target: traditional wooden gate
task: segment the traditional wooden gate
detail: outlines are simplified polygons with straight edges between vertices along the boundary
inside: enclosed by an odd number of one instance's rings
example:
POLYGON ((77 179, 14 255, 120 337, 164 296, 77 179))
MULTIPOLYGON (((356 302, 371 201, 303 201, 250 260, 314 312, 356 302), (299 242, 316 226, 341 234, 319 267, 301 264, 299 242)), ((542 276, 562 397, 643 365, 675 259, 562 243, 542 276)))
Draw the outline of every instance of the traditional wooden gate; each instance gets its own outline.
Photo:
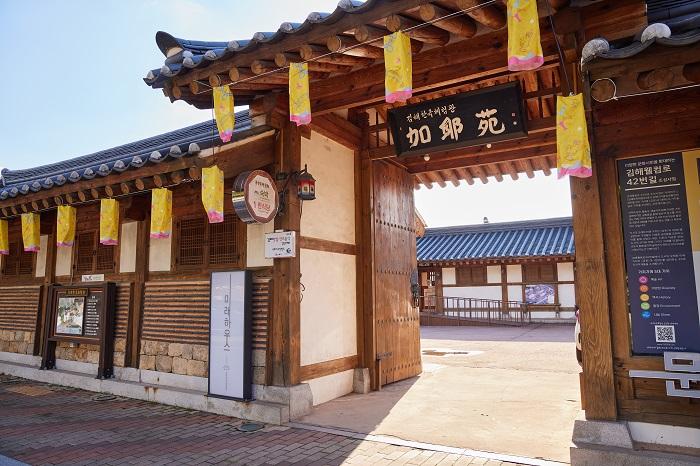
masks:
POLYGON ((419 310, 413 307, 411 288, 411 276, 416 268, 416 241, 413 192, 414 186, 413 177, 403 169, 385 162, 373 162, 373 221, 374 237, 373 248, 375 280, 374 287, 374 312, 376 339, 376 358, 378 362, 380 384, 392 383, 421 373, 421 363, 419 321, 419 310))

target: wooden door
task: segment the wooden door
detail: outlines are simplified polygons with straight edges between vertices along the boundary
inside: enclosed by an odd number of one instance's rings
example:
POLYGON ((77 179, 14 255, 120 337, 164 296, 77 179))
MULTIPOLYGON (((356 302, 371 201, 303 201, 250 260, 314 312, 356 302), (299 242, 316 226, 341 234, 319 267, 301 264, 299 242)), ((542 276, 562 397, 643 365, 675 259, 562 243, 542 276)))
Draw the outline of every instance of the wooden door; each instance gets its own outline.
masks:
POLYGON ((373 215, 374 297, 374 313, 376 337, 376 356, 380 361, 379 381, 382 385, 418 375, 421 371, 419 312, 413 305, 411 289, 411 274, 416 268, 416 238, 414 214, 413 177, 403 169, 384 162, 374 162, 372 179, 373 187, 373 215))

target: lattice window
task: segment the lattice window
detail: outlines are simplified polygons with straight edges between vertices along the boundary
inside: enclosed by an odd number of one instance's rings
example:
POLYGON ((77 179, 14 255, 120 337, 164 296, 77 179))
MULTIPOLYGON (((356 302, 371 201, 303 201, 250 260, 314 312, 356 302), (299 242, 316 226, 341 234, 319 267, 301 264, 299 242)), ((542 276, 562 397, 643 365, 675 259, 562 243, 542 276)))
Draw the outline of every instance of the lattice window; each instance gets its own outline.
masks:
POLYGON ((206 268, 210 266, 222 266, 239 267, 242 256, 241 250, 245 242, 241 240, 242 224, 232 213, 226 215, 224 222, 210 225, 205 217, 199 217, 180 219, 177 224, 176 266, 181 269, 193 269, 206 268))
POLYGON ((9 245, 9 255, 3 256, 3 263, 2 274, 7 277, 30 276, 34 274, 35 253, 29 252, 24 252, 22 242, 11 242, 9 245))
POLYGON ((102 273, 109 273, 115 270, 115 246, 106 246, 99 244, 99 236, 97 230, 92 231, 81 232, 76 234, 75 245, 74 269, 77 274, 102 273))
POLYGON ((458 267, 456 270, 456 280, 457 286, 478 286, 487 284, 487 270, 486 266, 467 266, 465 267, 458 267))
POLYGON ((524 264, 523 269, 524 281, 530 283, 556 282, 557 280, 556 263, 547 263, 545 264, 524 264))

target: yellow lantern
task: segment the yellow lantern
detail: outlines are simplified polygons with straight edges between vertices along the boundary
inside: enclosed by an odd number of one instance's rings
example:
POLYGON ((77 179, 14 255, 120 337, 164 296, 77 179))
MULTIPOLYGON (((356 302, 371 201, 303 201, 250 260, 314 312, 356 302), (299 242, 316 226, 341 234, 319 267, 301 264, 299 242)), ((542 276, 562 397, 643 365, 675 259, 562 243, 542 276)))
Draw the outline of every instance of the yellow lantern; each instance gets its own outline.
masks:
POLYGON ((393 103, 399 101, 407 101, 412 95, 412 55, 410 38, 404 33, 399 31, 384 37, 385 79, 385 97, 387 103, 393 103))
POLYGON ((40 248, 40 216, 36 213, 23 213, 21 216, 23 244, 25 252, 37 252, 40 248))
POLYGON ((111 246, 118 244, 119 230, 119 204, 117 200, 113 199, 102 199, 100 207, 100 244, 111 246))
POLYGON ((150 237, 155 239, 160 238, 169 238, 172 231, 172 192, 165 188, 152 189, 151 222, 150 237))
POLYGON ((74 243, 76 230, 76 209, 71 206, 59 206, 57 216, 57 236, 56 241, 57 247, 72 247, 74 243))
POLYGON ((9 243, 8 224, 7 220, 0 219, 0 255, 9 255, 9 243))
POLYGON ((224 219, 224 172, 216 166, 202 168, 202 199, 203 205, 208 215, 209 223, 221 223, 224 219))

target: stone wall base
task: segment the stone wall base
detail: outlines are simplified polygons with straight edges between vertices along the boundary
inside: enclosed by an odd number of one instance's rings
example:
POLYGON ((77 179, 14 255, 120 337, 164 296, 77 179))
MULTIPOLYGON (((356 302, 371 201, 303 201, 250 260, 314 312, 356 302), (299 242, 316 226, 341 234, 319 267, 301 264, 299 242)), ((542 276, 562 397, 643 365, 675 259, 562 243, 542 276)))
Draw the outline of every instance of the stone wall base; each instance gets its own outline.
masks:
POLYGON ((48 383, 175 406, 229 416, 253 421, 280 425, 310 413, 312 405, 311 391, 307 383, 291 387, 281 387, 253 385, 255 401, 243 402, 212 397, 207 396, 208 382, 206 378, 132 368, 123 368, 115 367, 115 379, 96 379, 97 365, 78 361, 56 360, 56 370, 40 370, 40 357, 13 353, 0 352, 0 373, 48 383))
MULTIPOLYGON (((623 421, 616 422, 600 421, 577 420, 574 427, 573 442, 575 446, 571 448, 571 466, 598 466, 602 465, 611 466, 696 466, 700 464, 700 456, 686 455, 646 449, 639 449, 633 438, 627 423, 623 421)), ((659 444, 659 448, 665 447, 659 444)))

